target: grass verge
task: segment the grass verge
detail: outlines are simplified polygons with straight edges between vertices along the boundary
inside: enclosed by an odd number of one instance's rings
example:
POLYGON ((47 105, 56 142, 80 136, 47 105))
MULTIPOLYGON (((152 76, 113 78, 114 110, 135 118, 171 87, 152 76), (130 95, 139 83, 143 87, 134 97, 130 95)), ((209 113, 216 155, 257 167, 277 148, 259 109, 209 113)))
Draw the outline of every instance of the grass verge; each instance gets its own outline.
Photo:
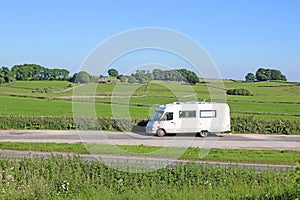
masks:
POLYGON ((110 154, 134 156, 149 156, 167 158, 178 158, 178 155, 181 155, 179 159, 189 160, 198 161, 196 160, 211 161, 237 162, 252 163, 277 164, 287 164, 294 165, 300 156, 300 152, 286 150, 282 151, 272 150, 244 150, 222 149, 201 149, 189 147, 188 149, 184 149, 168 147, 147 146, 141 145, 137 146, 125 145, 116 145, 118 146, 99 144, 93 144, 85 145, 81 143, 70 144, 66 143, 35 143, 13 142, 0 142, 0 149, 26 151, 59 152, 82 154, 88 154, 92 153, 97 154, 110 154))

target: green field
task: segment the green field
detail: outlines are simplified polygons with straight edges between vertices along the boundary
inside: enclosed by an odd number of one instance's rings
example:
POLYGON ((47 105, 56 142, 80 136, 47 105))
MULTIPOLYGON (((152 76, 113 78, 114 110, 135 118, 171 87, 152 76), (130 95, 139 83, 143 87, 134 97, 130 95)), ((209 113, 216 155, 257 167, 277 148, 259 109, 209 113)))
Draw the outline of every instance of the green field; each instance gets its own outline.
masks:
MULTIPOLYGON (((113 105, 114 110, 119 109, 125 111, 129 110, 131 117, 138 118, 149 118, 152 114, 158 105, 169 103, 176 101, 199 101, 205 97, 209 102, 212 98, 225 98, 230 106, 233 116, 240 115, 248 116, 252 114, 257 117, 275 119, 300 119, 300 85, 295 83, 273 82, 266 82, 246 83, 240 82, 224 81, 224 85, 225 89, 243 88, 249 90, 254 96, 236 96, 226 95, 222 84, 216 83, 198 84, 193 86, 185 84, 173 82, 154 81, 147 85, 137 84, 122 84, 118 83, 102 84, 86 84, 78 86, 73 90, 72 88, 68 89, 72 84, 66 81, 19 81, 8 84, 0 85, 0 102, 3 106, 0 115, 50 116, 72 116, 72 96, 85 96, 79 100, 83 106, 91 107, 90 102, 96 96, 96 102, 94 106, 98 117, 113 116, 110 101, 121 105, 113 105), (211 96, 209 92, 219 92, 211 96), (42 91, 46 88, 46 92, 42 91), (58 99, 64 97, 64 99, 58 99)), ((118 112, 118 117, 123 115, 118 112)))

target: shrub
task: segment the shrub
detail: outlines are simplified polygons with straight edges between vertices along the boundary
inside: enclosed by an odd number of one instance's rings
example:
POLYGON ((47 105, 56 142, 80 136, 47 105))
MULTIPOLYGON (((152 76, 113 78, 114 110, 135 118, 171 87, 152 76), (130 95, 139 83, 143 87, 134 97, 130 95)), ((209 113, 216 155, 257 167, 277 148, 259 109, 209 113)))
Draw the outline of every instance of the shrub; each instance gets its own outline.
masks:
POLYGON ((248 96, 252 96, 252 94, 250 93, 251 92, 245 89, 230 89, 232 90, 227 90, 227 95, 237 95, 248 96))

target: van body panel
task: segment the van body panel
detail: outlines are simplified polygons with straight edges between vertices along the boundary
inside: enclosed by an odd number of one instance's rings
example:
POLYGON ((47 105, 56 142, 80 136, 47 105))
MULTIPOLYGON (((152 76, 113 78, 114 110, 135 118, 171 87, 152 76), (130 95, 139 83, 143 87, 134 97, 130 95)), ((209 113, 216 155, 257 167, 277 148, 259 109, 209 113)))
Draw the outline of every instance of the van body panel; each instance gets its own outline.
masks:
POLYGON ((175 102, 173 103, 159 106, 151 119, 148 123, 146 127, 146 132, 152 134, 156 134, 157 130, 162 129, 167 133, 197 133, 202 131, 213 132, 227 132, 231 130, 230 123, 230 109, 227 103, 217 103, 195 102, 175 102))

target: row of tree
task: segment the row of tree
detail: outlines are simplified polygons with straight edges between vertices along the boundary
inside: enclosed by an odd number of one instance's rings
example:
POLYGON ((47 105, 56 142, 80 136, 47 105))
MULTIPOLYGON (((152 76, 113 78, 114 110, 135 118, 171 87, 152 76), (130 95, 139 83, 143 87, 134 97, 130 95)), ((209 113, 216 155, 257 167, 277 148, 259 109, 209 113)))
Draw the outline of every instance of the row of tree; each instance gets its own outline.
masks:
POLYGON ((156 80, 173 81, 184 82, 190 84, 195 84, 199 82, 199 78, 194 72, 184 69, 170 70, 166 70, 154 69, 152 72, 144 70, 138 70, 130 76, 128 77, 128 81, 129 83, 134 82, 146 83, 152 80, 156 80))
POLYGON ((253 73, 249 73, 245 76, 246 82, 264 81, 275 80, 287 81, 287 80, 286 76, 282 74, 279 70, 271 69, 269 69, 259 68, 256 72, 255 76, 253 73))
MULTIPOLYGON (((184 69, 172 70, 168 70, 164 71, 159 69, 154 69, 152 72, 147 70, 138 70, 134 73, 129 76, 121 75, 119 75, 119 72, 115 69, 109 69, 108 73, 110 77, 115 77, 120 80, 120 82, 136 83, 137 82, 143 84, 148 83, 153 80, 158 80, 173 81, 184 82, 190 84, 195 84, 199 82, 199 78, 194 72, 184 69)), ((80 72, 74 74, 70 79, 70 81, 76 83, 80 83, 97 82, 99 79, 99 77, 90 75, 90 74, 84 71, 80 71, 80 72)))
POLYGON ((15 80, 69 80, 69 71, 65 69, 56 69, 58 68, 51 69, 35 64, 24 64, 22 65, 14 65, 11 70, 7 67, 2 67, 0 70, 0 84, 5 83, 11 82, 15 80))
MULTIPOLYGON (((13 66, 11 70, 7 67, 0 68, 0 84, 10 82, 16 80, 66 80, 77 83, 97 82, 100 78, 97 76, 93 76, 86 72, 82 71, 75 73, 71 78, 69 75, 69 71, 65 69, 56 69, 58 68, 51 69, 35 64, 25 64, 21 65, 17 65, 13 66)), ((199 77, 192 71, 185 69, 163 70, 159 69, 155 69, 151 72, 147 70, 138 70, 134 73, 129 76, 119 75, 119 72, 115 69, 109 69, 108 74, 112 77, 117 77, 122 82, 126 82, 133 83, 138 82, 144 84, 153 80, 175 81, 188 83, 189 84, 195 84, 199 82, 199 77)), ((282 74, 279 70, 259 68, 254 76, 254 73, 248 73, 245 78, 247 82, 262 81, 274 80, 278 80, 287 81, 286 76, 282 74)))

